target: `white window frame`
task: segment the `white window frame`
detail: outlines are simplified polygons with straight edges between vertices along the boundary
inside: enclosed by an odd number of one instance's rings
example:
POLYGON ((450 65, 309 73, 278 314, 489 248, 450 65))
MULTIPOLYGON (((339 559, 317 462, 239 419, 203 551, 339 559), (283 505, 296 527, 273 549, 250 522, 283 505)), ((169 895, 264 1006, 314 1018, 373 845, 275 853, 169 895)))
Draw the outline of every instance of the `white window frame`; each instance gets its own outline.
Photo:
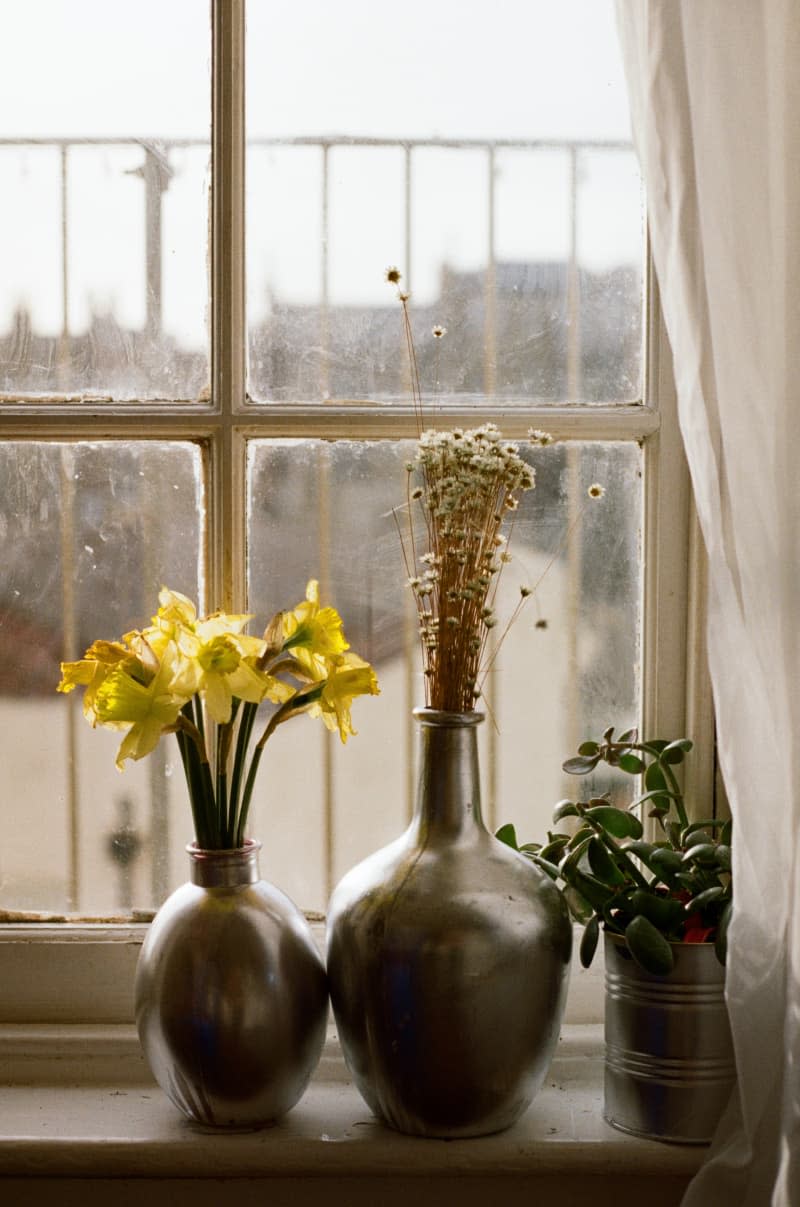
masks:
MULTIPOLYGON (((360 404, 252 404, 246 396, 245 261, 244 0, 213 0, 212 177, 211 208, 211 397, 208 403, 71 404, 33 401, 0 406, 0 432, 5 439, 100 440, 135 435, 136 439, 192 439, 204 449, 209 507, 205 555, 209 596, 229 609, 244 610, 246 594, 245 462, 248 439, 254 436, 371 439, 414 438, 416 429, 413 407, 360 404)), ((649 257, 645 389, 642 403, 623 405, 513 407, 487 403, 481 409, 481 420, 495 420, 510 439, 523 438, 531 425, 547 428, 557 439, 634 440, 640 443, 644 454, 642 725, 645 732, 693 736, 696 747, 686 791, 698 802, 714 800, 714 726, 703 639, 705 618, 704 563, 678 427, 670 354, 649 257)), ((107 1028, 99 1053, 114 1063, 123 1047, 132 1060, 132 974, 146 927, 140 925, 37 924, 0 926, 0 1063, 13 1069, 36 1053, 46 1062, 56 1050, 63 1058, 65 1037, 71 1037, 83 1052, 86 1026, 107 1028), (124 1043, 113 1028, 128 1027, 124 1043)), ((602 1016, 600 977, 593 973, 573 997, 573 1016, 586 1020, 602 1016)), ((447 420, 467 427, 475 420, 474 408, 448 406, 447 420)), ((315 925, 321 943, 324 927, 315 925)), ((66 1078, 71 1065, 61 1061, 66 1078)))

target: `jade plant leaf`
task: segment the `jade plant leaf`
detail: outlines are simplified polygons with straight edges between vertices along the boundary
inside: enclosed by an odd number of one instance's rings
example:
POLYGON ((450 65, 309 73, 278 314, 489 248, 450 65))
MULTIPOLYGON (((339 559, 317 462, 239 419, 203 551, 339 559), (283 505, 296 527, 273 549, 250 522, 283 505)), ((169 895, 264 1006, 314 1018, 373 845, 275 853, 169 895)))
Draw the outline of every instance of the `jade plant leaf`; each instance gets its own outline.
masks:
POLYGON ((641 774, 645 769, 645 764, 642 759, 635 755, 630 753, 620 755, 618 763, 619 768, 629 774, 636 775, 641 774))
POLYGON ((643 828, 641 823, 635 815, 611 805, 604 805, 590 808, 585 811, 585 817, 596 823, 615 838, 641 838, 643 834, 643 828))
POLYGON ((594 912, 593 908, 575 887, 569 885, 563 890, 563 894, 571 914, 579 923, 585 923, 593 916, 594 912))
POLYGON ((674 765, 680 764, 683 760, 685 754, 692 750, 693 743, 688 739, 679 739, 669 743, 662 749, 661 756, 663 761, 669 764, 674 765))
POLYGON ((725 964, 727 956, 727 936, 732 910, 732 902, 729 902, 721 915, 717 930, 717 934, 715 942, 715 951, 720 963, 725 964))
POLYGON ((672 876, 684 869, 684 859, 680 853, 669 848, 659 848, 653 851, 650 862, 652 868, 660 874, 672 876))
POLYGON ((726 871, 730 871, 732 866, 731 859, 732 859, 730 847, 721 842, 716 846, 717 860, 719 867, 726 871))
POLYGON ((583 932, 580 944, 579 955, 581 964, 584 968, 588 968, 591 964, 598 944, 599 936, 599 922, 597 916, 593 915, 588 922, 583 932))
POLYGON ((668 809, 670 805, 670 798, 667 781, 661 768, 658 763, 654 762, 647 767, 644 777, 644 784, 647 791, 654 794, 663 791, 666 795, 662 797, 655 794, 652 798, 657 806, 668 809))
POLYGON ((696 844, 685 852, 682 858, 684 864, 695 862, 703 866, 715 866, 718 862, 718 848, 717 844, 710 842, 696 844))
POLYGON ((560 822, 564 817, 574 816, 580 816, 580 811, 578 807, 574 802, 567 800, 562 800, 554 807, 553 814, 553 822, 560 822))
POLYGON ((704 890, 690 900, 684 907, 686 913, 690 914, 701 911, 722 898, 726 890, 720 885, 716 885, 704 890))
POLYGON ((638 965, 645 971, 657 976, 667 975, 674 968, 674 959, 671 945, 660 932, 645 916, 640 914, 629 923, 625 931, 625 939, 632 956, 638 965))
MULTIPOLYGON (((565 849, 569 842, 569 835, 556 835, 543 847, 538 850, 539 855, 544 859, 558 863, 563 856, 565 849)), ((524 852, 528 847, 524 846, 520 849, 524 852)))
POLYGON ((586 774, 594 769, 600 760, 599 754, 589 756, 575 756, 567 760, 562 764, 562 768, 566 773, 578 775, 586 774))
POLYGON ((659 896, 651 892, 636 890, 631 897, 631 905, 636 915, 642 915, 662 932, 673 930, 678 927, 684 918, 684 908, 682 902, 666 896, 659 896))
POLYGON ((501 842, 515 850, 519 850, 515 826, 511 823, 506 823, 496 830, 495 837, 501 842))
POLYGON ((557 881, 560 875, 559 869, 557 865, 544 858, 539 854, 530 850, 524 850, 519 852, 532 863, 538 867, 548 875, 552 880, 557 881))
POLYGON ((574 871, 571 878, 571 883, 584 899, 597 910, 602 910, 606 904, 614 900, 614 894, 612 890, 594 877, 580 871, 574 871))
POLYGON ((592 872, 602 882, 611 886, 617 886, 625 883, 626 878, 609 853, 603 842, 598 838, 592 838, 587 849, 588 862, 592 872))

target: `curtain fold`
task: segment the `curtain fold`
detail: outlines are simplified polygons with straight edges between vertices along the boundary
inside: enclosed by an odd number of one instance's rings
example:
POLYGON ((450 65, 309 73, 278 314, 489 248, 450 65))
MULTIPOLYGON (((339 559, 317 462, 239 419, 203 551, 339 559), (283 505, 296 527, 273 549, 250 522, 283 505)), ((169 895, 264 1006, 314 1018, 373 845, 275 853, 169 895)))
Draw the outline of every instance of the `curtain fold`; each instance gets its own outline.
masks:
POLYGON ((645 180, 650 238, 666 326, 674 358, 680 422, 709 560, 709 660, 717 718, 720 763, 734 818, 734 914, 729 937, 727 991, 740 1083, 703 1167, 688 1190, 683 1207, 798 1207, 800 1203, 800 790, 800 271, 800 4, 789 0, 617 0, 618 22, 629 86, 634 134, 645 180))

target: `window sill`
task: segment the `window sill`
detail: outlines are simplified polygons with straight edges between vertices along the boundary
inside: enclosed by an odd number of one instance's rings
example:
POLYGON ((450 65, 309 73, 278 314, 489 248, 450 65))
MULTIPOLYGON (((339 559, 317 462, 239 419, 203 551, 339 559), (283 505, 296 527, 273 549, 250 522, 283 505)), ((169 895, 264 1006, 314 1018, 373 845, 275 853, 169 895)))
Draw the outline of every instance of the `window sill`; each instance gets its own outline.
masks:
MULTIPOLYGON (((503 1193, 505 1207, 532 1202, 531 1194, 557 1193, 560 1207, 640 1204, 645 1194, 648 1207, 677 1206, 688 1181, 701 1162, 704 1150, 638 1140, 612 1129, 602 1120, 602 1028, 595 1024, 565 1025, 557 1054, 542 1091, 519 1123, 506 1133, 477 1140, 441 1141, 401 1137, 373 1119, 349 1080, 334 1035, 329 1040, 317 1077, 299 1105, 273 1128, 247 1134, 214 1136, 185 1122, 150 1080, 131 1043, 130 1026, 81 1027, 82 1045, 95 1044, 95 1079, 87 1080, 87 1063, 37 1084, 36 1062, 27 1057, 28 1083, 0 1086, 0 1201, 33 1205, 57 1191, 61 1206, 107 1204, 112 1193, 116 1207, 140 1202, 146 1180, 149 1207, 192 1201, 193 1206, 219 1201, 220 1179, 236 1179, 236 1207, 269 1201, 294 1207, 340 1201, 353 1207, 407 1203, 411 1194, 417 1207, 458 1200, 459 1207, 485 1206, 487 1192, 503 1193)), ((42 1053, 42 1070, 51 1069, 57 1029, 52 1027, 49 1045, 40 1028, 4 1027, 7 1055, 14 1046, 21 1062, 32 1045, 42 1053)))

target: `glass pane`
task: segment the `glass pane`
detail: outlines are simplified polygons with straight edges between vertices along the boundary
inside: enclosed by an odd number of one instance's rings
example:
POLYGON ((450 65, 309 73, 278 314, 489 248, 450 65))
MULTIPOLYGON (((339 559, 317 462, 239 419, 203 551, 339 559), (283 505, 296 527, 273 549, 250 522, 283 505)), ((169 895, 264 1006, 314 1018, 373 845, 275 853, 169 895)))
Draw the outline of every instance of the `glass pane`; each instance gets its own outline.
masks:
POLYGON ((0 394, 72 394, 119 399, 197 399, 207 386, 207 256, 210 88, 210 29, 208 0, 142 0, 133 8, 97 0, 30 0, 25 5, 5 6, 0 22, 0 38, 13 47, 0 79, 0 394))
POLYGON ((426 359, 432 324, 448 327, 437 384, 427 378, 422 385, 463 402, 489 395, 514 402, 624 402, 640 398, 643 222, 640 178, 630 142, 627 99, 610 0, 490 4, 408 0, 400 23, 391 9, 362 0, 304 0, 290 7, 251 2, 248 9, 248 290, 250 394, 260 401, 406 397, 397 307, 382 274, 388 264, 400 265, 411 293, 420 357, 426 359))
MULTIPOLYGON (((264 754, 252 829, 264 842, 264 872, 306 907, 324 909, 330 885, 361 857, 400 834, 410 813, 414 790, 412 707, 423 702, 416 627, 392 509, 403 502, 410 443, 254 441, 249 454, 249 604, 260 620, 301 600, 308 577, 320 578, 324 600, 340 609, 352 648, 375 665, 383 694, 354 702, 353 719, 359 734, 344 747, 315 720, 301 716, 277 731, 264 754)), ((599 735, 606 726, 635 724, 639 697, 641 453, 636 443, 559 443, 536 452, 537 487, 525 496, 515 521, 511 562, 504 571, 498 631, 514 606, 522 583, 537 587, 500 649, 487 691, 492 719, 482 727, 485 814, 492 827, 512 820, 524 839, 543 838, 555 803, 585 786, 562 775, 561 764, 583 738, 599 735), (607 486, 601 502, 587 501, 587 487, 596 481, 607 486)))
POLYGON ((185 842, 191 839, 191 822, 181 775, 174 773, 177 754, 163 744, 151 758, 128 766, 123 776, 114 768, 119 737, 99 728, 93 731, 82 717, 80 694, 56 695, 60 659, 77 659, 96 638, 114 639, 147 621, 156 608, 159 588, 164 583, 196 598, 202 586, 203 492, 201 452, 192 444, 136 441, 76 444, 17 441, 0 444, 0 548, 4 570, 0 587, 0 730, 3 736, 5 782, 15 787, 5 804, 11 824, 6 825, 0 856, 0 905, 3 909, 73 911, 99 915, 150 907, 164 896, 168 885, 185 879, 185 842))

